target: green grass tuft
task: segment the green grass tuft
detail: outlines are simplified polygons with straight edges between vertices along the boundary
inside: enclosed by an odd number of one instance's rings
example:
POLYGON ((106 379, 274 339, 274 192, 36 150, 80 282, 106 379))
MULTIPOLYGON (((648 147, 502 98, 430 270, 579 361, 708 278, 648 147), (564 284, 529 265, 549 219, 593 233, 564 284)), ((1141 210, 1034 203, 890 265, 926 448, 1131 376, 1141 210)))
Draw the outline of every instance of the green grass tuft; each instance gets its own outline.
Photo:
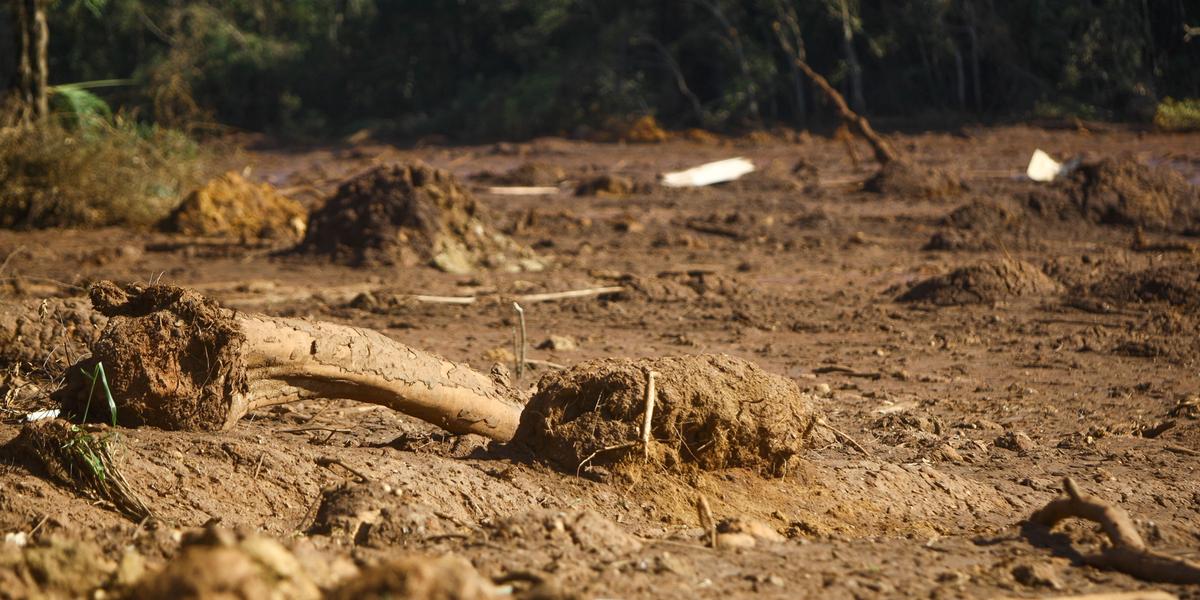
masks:
POLYGON ((82 95, 87 93, 79 89, 70 96, 81 105, 68 117, 49 119, 38 125, 0 130, 0 227, 25 229, 50 227, 149 226, 166 216, 190 190, 201 185, 213 172, 211 155, 192 140, 177 131, 137 123, 117 116, 110 120, 102 118, 103 110, 82 95), (79 120, 87 125, 72 125, 79 120))

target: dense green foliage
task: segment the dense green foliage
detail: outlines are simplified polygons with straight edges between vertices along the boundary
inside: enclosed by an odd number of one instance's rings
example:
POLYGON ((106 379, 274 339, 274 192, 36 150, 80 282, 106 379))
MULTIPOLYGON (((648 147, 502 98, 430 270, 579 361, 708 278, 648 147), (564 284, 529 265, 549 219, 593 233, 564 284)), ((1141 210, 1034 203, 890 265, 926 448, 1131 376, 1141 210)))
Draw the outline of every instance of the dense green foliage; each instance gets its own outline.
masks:
MULTIPOLYGON (((338 134, 366 126, 401 135, 441 133, 459 137, 522 136, 601 125, 613 117, 650 113, 670 126, 729 128, 775 123, 802 125, 827 115, 808 83, 797 74, 772 25, 789 17, 799 26, 780 30, 791 42, 800 41, 810 64, 844 87, 852 77, 843 40, 843 9, 837 0, 108 0, 58 3, 51 8, 51 76, 54 83, 132 77, 137 83, 126 88, 96 91, 111 103, 169 125, 214 121, 253 130, 338 134)), ((960 115, 976 118, 1063 114, 1149 121, 1160 98, 1200 98, 1200 40, 1184 41, 1184 25, 1200 25, 1200 6, 1189 0, 846 0, 853 49, 862 68, 862 96, 868 114, 909 118, 960 115)), ((0 17, 0 57, 10 56, 7 16, 0 17)))

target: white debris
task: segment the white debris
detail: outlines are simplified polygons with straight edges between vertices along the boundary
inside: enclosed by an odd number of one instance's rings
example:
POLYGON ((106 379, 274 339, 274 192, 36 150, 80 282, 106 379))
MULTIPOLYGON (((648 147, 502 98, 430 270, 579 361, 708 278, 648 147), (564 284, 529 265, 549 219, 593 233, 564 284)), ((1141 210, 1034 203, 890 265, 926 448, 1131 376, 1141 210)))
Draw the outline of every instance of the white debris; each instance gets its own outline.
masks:
POLYGON ((665 173, 662 178, 662 184, 667 187, 695 187, 736 180, 744 175, 754 171, 755 167, 751 161, 742 157, 738 157, 705 164, 682 171, 665 173))
POLYGON ((57 418, 61 413, 60 409, 47 409, 49 410, 44 410, 27 413, 24 418, 26 422, 32 422, 41 420, 57 418))
POLYGON ((560 188, 553 186, 504 186, 500 187, 490 187, 486 188, 487 193, 496 195, 519 196, 556 195, 561 191, 560 188))
POLYGON ((1027 168, 1026 174, 1031 180, 1039 182, 1050 182, 1063 173, 1063 165, 1052 158, 1046 153, 1040 149, 1036 149, 1033 154, 1027 168))
POLYGON ((11 544, 19 548, 26 546, 28 542, 28 535, 24 532, 12 532, 4 534, 4 544, 11 544))

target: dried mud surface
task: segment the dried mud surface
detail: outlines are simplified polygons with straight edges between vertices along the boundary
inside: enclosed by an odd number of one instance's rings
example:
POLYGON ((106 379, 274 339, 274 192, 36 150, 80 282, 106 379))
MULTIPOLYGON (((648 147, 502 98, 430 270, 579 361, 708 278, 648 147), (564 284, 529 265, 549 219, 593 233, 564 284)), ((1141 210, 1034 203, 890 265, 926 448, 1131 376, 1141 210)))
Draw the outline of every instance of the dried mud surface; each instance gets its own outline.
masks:
MULTIPOLYGON (((94 231, 0 232, 3 276, 0 333, 6 336, 0 394, 0 597, 151 597, 199 590, 236 596, 341 597, 410 593, 470 598, 501 594, 524 598, 873 597, 1039 597, 1159 588, 1187 598, 1194 590, 1086 566, 1077 551, 1102 539, 1092 525, 1072 520, 1052 532, 1024 529, 1024 519, 1058 494, 1063 476, 1130 512, 1141 535, 1157 550, 1193 558, 1200 535, 1200 374, 1200 320, 1192 222, 1200 137, 1120 130, 1093 133, 1013 127, 891 136, 915 163, 966 183, 949 195, 862 191, 874 166, 856 166, 839 141, 807 136, 685 137, 644 145, 601 144, 553 138, 471 147, 365 145, 249 154, 255 176, 281 189, 314 188, 341 217, 369 205, 369 228, 330 216, 321 239, 348 247, 301 257, 264 253, 259 245, 162 232, 94 231), (525 446, 450 434, 382 407, 339 400, 311 400, 256 410, 225 432, 53 425, 66 440, 30 453, 20 438, 24 413, 55 406, 48 393, 78 374, 76 351, 120 316, 72 318, 90 284, 103 280, 184 285, 231 308, 366 327, 508 381, 526 397, 549 402, 540 386, 601 370, 629 380, 609 409, 618 418, 551 432, 558 463, 525 446), (406 206, 408 189, 436 204, 435 192, 403 181, 466 181, 480 172, 509 173, 525 164, 651 183, 658 174, 740 154, 766 167, 761 179, 691 191, 640 185, 609 195, 508 196, 476 192, 447 230, 406 220, 416 213, 365 203, 375 182, 393 208, 406 206), (431 239, 485 212, 487 225, 548 260, 542 272, 481 268, 465 275, 429 268, 431 239), (665 425, 676 416, 672 387, 725 391, 713 404, 738 452, 700 468, 665 425), (636 449, 620 460, 577 466, 595 444, 629 443, 641 422, 642 357, 664 362, 653 461, 636 449), (1061 156, 1085 154, 1114 165, 1048 186, 1019 179, 1033 147, 1061 156), (798 417, 751 405, 729 422, 727 409, 745 392, 717 377, 721 364, 788 397, 806 401, 798 417), (105 494, 77 449, 82 432, 104 441, 125 488, 105 494), (744 440, 803 440, 780 473, 744 440), (530 363, 519 380, 513 366, 514 299, 525 311, 530 363), (966 268, 943 289, 950 302, 897 300, 911 288, 966 268), (671 357, 723 356, 707 366, 669 377, 671 357), (539 302, 540 294, 601 288, 605 291, 539 302), (696 504, 702 495, 714 522, 702 524, 696 504), (805 436, 804 424, 817 415, 826 420, 805 436)), ((144 331, 146 345, 177 356, 167 333, 192 321, 163 313, 159 332, 144 331)), ((114 354, 103 361, 115 393, 134 393, 114 354)), ((190 375, 170 384, 194 394, 206 381, 190 375)))

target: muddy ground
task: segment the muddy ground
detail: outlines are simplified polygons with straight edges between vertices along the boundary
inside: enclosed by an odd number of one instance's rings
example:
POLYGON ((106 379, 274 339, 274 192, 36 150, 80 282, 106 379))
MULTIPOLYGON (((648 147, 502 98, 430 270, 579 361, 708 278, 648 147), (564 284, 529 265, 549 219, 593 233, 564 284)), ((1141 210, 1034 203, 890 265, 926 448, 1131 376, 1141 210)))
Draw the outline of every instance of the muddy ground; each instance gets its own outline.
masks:
MULTIPOLYGON (((230 164, 317 208, 341 180, 377 165, 417 158, 444 169, 472 188, 491 225, 536 252, 545 269, 450 274, 427 266, 346 266, 318 256, 283 253, 278 244, 117 230, 0 232, 4 310, 52 297, 80 297, 94 280, 157 281, 193 287, 234 308, 359 325, 488 372, 494 362, 511 362, 514 295, 616 285, 623 292, 525 305, 532 358, 567 366, 597 358, 726 353, 793 380, 832 426, 857 442, 822 434, 781 474, 746 468, 677 470, 650 464, 632 476, 600 467, 544 462, 528 450, 446 433, 382 407, 319 399, 260 410, 224 434, 118 429, 123 475, 155 517, 135 520, 61 482, 9 445, 0 459, 0 534, 25 534, 25 567, 10 542, 0 563, 0 595, 118 593, 143 569, 153 572, 179 555, 191 532, 214 519, 229 530, 272 537, 310 561, 309 574, 324 591, 352 571, 406 552, 462 556, 492 581, 557 597, 716 597, 755 594, 779 597, 1026 597, 1154 588, 1189 597, 1196 591, 1082 565, 1078 551, 1101 540, 1094 525, 1075 521, 1050 533, 1021 527, 1030 513, 1058 494, 1064 477, 1128 510, 1149 545, 1194 559, 1200 546, 1199 262, 1186 211, 1158 210, 1143 223, 1079 210, 1047 210, 1047 187, 1019 177, 1032 151, 1133 159, 1200 185, 1200 136, 1011 127, 895 136, 894 143, 921 165, 939 168, 966 183, 942 196, 906 197, 860 191, 874 166, 853 164, 842 143, 818 137, 741 139, 625 146, 552 139, 497 145, 400 149, 383 144, 297 149, 257 145, 230 164), (656 173, 738 155, 754 159, 764 171, 733 184, 669 191, 652 186, 656 173), (551 197, 489 194, 475 173, 505 173, 531 161, 550 166, 564 191, 551 197), (695 506, 700 493, 729 531, 758 531, 751 547, 708 548, 695 506), (614 193, 575 196, 574 186, 601 175, 618 175, 633 184, 614 193), (410 295, 480 295, 472 306, 412 302, 410 295)), ((12 442, 23 428, 13 417, 51 404, 46 394, 68 361, 66 345, 52 361, 6 381, 0 443, 12 442)), ((537 364, 517 384, 528 393, 552 367, 537 364)))

